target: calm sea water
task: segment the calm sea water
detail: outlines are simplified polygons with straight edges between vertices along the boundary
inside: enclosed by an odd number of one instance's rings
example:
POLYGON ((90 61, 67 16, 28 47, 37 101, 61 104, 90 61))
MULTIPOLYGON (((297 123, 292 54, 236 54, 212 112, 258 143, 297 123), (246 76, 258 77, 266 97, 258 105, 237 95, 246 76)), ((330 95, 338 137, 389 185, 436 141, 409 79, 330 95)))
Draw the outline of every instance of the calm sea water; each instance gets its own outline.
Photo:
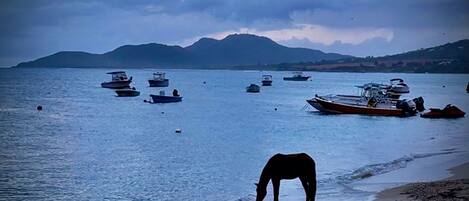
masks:
MULTIPOLYGON (((314 80, 306 82, 285 82, 281 78, 289 72, 268 72, 274 76, 273 87, 262 87, 260 94, 245 94, 245 86, 259 81, 264 72, 242 71, 166 70, 170 83, 167 93, 176 87, 184 97, 183 102, 170 104, 150 104, 142 102, 152 93, 157 94, 159 89, 148 87, 147 80, 156 69, 127 69, 128 75, 133 76, 135 87, 141 91, 140 97, 116 97, 112 90, 101 88, 100 83, 111 79, 106 73, 111 69, 0 69, 0 199, 101 200, 249 200, 254 199, 256 182, 266 161, 275 153, 306 152, 316 160, 319 184, 318 196, 319 200, 362 199, 370 194, 346 188, 354 175, 365 169, 380 173, 396 169, 393 159, 405 163, 419 157, 451 151, 465 151, 469 144, 468 119, 438 120, 424 119, 417 116, 408 118, 349 115, 323 115, 307 105, 305 100, 317 94, 357 94, 355 86, 372 81, 384 83, 395 77, 403 78, 412 88, 407 98, 423 96, 427 107, 443 107, 450 102, 469 112, 469 94, 465 92, 469 75, 402 74, 310 73, 314 80), (36 105, 43 105, 44 111, 36 111, 36 105), (176 134, 174 129, 182 129, 182 134, 176 134)), ((300 189, 300 183, 287 182, 281 186, 282 196, 288 196, 287 189, 300 189)))

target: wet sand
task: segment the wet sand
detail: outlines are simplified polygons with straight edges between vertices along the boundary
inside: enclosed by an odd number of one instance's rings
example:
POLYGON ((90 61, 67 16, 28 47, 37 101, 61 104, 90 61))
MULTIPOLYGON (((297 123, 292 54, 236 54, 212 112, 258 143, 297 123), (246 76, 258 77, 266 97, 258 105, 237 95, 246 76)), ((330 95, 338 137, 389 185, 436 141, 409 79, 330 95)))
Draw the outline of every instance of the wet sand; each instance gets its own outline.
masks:
POLYGON ((427 182, 419 182, 411 183, 398 187, 384 190, 378 193, 376 197, 376 201, 396 201, 419 200, 429 200, 433 201, 442 200, 469 200, 469 162, 449 169, 453 176, 439 181, 427 182))

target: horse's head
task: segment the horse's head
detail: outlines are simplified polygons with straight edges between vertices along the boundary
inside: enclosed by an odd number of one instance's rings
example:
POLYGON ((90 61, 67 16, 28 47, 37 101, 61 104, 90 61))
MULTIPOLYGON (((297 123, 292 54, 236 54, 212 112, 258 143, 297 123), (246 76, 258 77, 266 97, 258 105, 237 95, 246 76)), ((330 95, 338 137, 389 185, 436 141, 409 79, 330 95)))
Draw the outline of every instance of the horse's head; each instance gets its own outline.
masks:
POLYGON ((260 186, 256 183, 255 182, 257 195, 256 197, 256 201, 262 201, 265 197, 267 193, 266 188, 258 187, 260 186))

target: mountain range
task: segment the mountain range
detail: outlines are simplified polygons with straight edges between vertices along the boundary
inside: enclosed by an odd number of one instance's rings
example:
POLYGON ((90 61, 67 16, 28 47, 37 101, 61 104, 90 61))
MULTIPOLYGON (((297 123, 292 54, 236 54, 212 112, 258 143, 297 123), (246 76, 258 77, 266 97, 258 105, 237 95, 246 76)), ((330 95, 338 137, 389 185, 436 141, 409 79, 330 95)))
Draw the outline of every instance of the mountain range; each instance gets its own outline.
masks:
POLYGON ((155 68, 227 68, 235 66, 239 66, 257 64, 272 64, 286 62, 304 62, 350 58, 350 56, 332 53, 327 53, 317 50, 302 48, 292 48, 281 45, 266 37, 259 36, 248 34, 232 34, 221 40, 206 38, 202 38, 188 47, 172 46, 154 43, 138 45, 125 45, 103 54, 94 54, 85 52, 69 51, 64 51, 32 61, 19 63, 16 67, 87 67, 144 68, 148 67, 155 68))
POLYGON ((356 57, 332 53, 327 53, 317 50, 305 48, 292 48, 281 45, 266 37, 247 34, 232 34, 220 40, 208 38, 202 38, 188 47, 163 45, 154 43, 137 45, 125 45, 103 54, 96 54, 74 51, 64 51, 32 61, 20 63, 13 67, 72 67, 91 68, 96 67, 107 68, 183 68, 206 69, 242 69, 265 70, 331 71, 336 72, 393 72, 426 73, 469 73, 469 39, 462 40, 434 47, 420 49, 399 54, 377 57, 356 57))
MULTIPOLYGON (((469 39, 465 39, 454 42, 438 46, 411 51, 399 54, 377 57, 365 57, 363 58, 355 57, 333 60, 329 60, 306 62, 288 63, 274 64, 261 67, 266 70, 286 70, 309 71, 342 72, 393 72, 416 73, 469 73, 469 39)), ((259 66, 244 66, 243 69, 259 69, 259 66)))

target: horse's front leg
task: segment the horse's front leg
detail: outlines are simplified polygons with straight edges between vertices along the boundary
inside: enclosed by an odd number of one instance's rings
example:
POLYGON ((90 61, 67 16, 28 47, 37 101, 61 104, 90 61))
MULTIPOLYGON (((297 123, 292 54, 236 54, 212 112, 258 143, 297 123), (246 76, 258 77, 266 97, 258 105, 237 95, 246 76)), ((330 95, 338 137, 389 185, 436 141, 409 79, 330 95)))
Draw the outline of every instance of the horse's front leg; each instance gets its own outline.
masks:
POLYGON ((278 178, 272 178, 273 189, 274 193, 274 201, 278 201, 279 199, 279 193, 280 179, 278 178))

